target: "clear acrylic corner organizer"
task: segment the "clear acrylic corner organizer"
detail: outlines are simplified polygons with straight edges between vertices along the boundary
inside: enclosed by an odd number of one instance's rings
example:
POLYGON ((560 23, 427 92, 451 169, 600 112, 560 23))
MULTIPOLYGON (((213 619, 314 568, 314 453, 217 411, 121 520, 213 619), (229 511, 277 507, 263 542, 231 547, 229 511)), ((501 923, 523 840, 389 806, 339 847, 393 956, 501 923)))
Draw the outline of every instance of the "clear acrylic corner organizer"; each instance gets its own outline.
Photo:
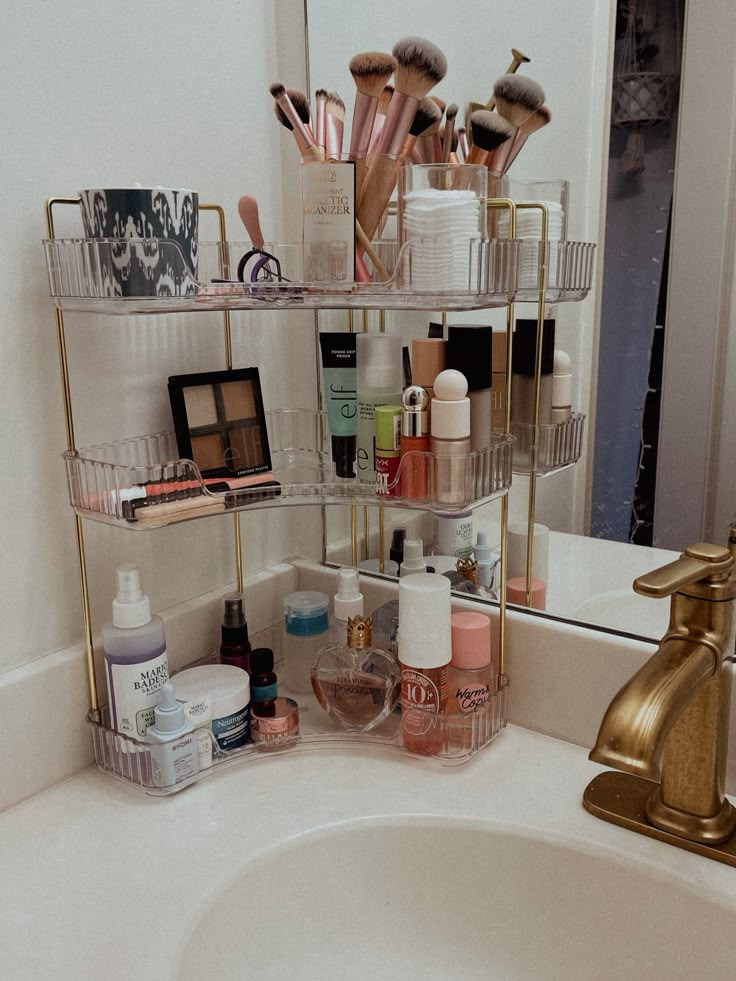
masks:
MULTIPOLYGON (((462 765, 497 736, 506 727, 509 684, 508 676, 499 676, 497 690, 484 705, 465 715, 434 715, 432 725, 427 731, 428 736, 437 731, 439 751, 430 757, 405 750, 402 742, 399 712, 395 711, 380 725, 368 733, 351 732, 340 729, 322 710, 314 696, 299 695, 300 720, 298 735, 279 736, 266 742, 251 742, 238 749, 222 751, 208 726, 195 730, 199 762, 199 772, 177 784, 161 786, 154 782, 151 764, 151 745, 115 731, 108 727, 105 709, 101 723, 89 715, 87 719, 92 735, 95 763, 100 770, 115 777, 135 789, 152 796, 169 796, 202 779, 229 766, 234 766, 279 754, 342 746, 395 752, 407 758, 432 761, 448 766, 462 765)), ((290 695, 280 687, 279 694, 290 695)))
POLYGON ((318 411, 283 409, 266 413, 273 473, 280 487, 252 487, 217 493, 210 491, 194 461, 179 459, 174 433, 165 432, 63 453, 71 505, 80 516, 136 530, 148 529, 225 511, 310 504, 343 504, 351 502, 415 508, 422 510, 463 510, 472 505, 485 503, 506 492, 511 482, 512 436, 493 435, 486 449, 465 454, 464 486, 451 503, 438 497, 437 458, 430 452, 414 452, 405 455, 388 494, 379 494, 373 485, 336 477, 331 457, 329 430, 326 415, 318 411), (426 496, 403 498, 400 493, 403 468, 411 465, 415 482, 418 467, 425 473, 426 496), (165 485, 156 488, 157 498, 166 507, 136 510, 130 507, 131 493, 144 485, 165 485))
POLYGON ((569 419, 555 424, 541 424, 535 428, 532 424, 511 422, 511 433, 514 439, 513 450, 513 472, 519 474, 527 474, 531 473, 533 445, 536 436, 536 460, 534 471, 537 476, 544 476, 564 469, 575 464, 581 457, 586 415, 579 413, 572 413, 569 419))

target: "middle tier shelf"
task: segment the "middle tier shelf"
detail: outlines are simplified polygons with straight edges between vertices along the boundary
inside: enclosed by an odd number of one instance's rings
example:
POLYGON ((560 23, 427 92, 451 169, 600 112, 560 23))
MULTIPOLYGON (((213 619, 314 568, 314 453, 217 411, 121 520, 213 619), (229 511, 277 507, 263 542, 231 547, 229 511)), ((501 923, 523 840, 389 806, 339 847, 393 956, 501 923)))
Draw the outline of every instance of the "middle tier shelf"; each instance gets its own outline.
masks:
POLYGON ((224 512, 301 505, 333 505, 350 503, 428 510, 457 511, 488 502, 507 492, 512 480, 512 436, 491 435, 488 448, 452 457, 440 457, 428 452, 411 452, 402 458, 396 478, 381 495, 372 484, 336 477, 330 451, 330 439, 326 414, 317 411, 283 409, 266 413, 274 483, 241 487, 235 479, 225 489, 226 477, 208 483, 192 460, 178 458, 175 434, 165 432, 64 452, 71 507, 82 517, 140 531, 224 512), (401 483, 407 468, 411 468, 412 487, 424 487, 423 496, 401 496, 401 483), (448 467, 451 471, 452 494, 439 491, 447 485, 448 467))

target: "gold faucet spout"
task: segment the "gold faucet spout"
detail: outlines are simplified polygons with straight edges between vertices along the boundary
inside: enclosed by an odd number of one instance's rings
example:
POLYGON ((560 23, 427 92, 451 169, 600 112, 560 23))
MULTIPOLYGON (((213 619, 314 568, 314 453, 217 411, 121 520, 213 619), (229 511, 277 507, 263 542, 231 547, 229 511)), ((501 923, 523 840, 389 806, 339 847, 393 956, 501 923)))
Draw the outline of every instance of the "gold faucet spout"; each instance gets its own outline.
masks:
POLYGON ((603 718, 596 743, 588 758, 596 762, 655 781, 660 779, 662 752, 667 735, 697 690, 719 670, 719 659, 712 646, 678 638, 665 638, 656 654, 638 671, 613 699, 603 718))

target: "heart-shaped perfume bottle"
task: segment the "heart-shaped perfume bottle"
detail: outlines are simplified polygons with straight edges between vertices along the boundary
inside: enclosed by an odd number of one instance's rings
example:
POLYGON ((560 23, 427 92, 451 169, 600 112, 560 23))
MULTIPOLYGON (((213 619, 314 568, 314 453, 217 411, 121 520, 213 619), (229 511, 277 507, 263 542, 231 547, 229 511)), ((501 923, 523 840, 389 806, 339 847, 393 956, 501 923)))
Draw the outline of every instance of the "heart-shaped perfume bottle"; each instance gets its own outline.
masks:
POLYGON ((312 688, 321 706, 342 728, 353 731, 366 732, 383 722, 396 706, 400 693, 400 670, 397 662, 391 655, 380 649, 372 647, 372 622, 370 617, 357 616, 348 620, 347 643, 329 645, 320 651, 312 666, 311 673, 312 688))

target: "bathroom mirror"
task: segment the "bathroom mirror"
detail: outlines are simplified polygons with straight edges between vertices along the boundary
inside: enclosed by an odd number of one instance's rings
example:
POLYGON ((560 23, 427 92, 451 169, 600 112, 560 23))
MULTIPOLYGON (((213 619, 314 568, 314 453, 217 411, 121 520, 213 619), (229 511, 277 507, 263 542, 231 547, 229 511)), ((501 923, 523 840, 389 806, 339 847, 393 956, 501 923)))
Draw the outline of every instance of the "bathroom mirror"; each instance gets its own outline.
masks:
MULTIPOLYGON (((517 45, 532 60, 520 70, 544 85, 553 123, 529 140, 510 173, 520 178, 563 177, 570 181, 568 238, 598 243, 596 285, 584 301, 555 307, 556 345, 571 355, 574 375, 574 408, 587 414, 585 449, 577 467, 537 480, 537 520, 550 528, 547 611, 552 615, 648 637, 659 637, 666 625, 668 604, 639 599, 631 591, 631 580, 696 540, 724 541, 734 502, 728 491, 736 477, 733 447, 733 342, 729 350, 731 233, 727 222, 730 181, 735 16, 731 4, 637 0, 635 51, 640 69, 677 77, 682 53, 682 87, 671 81, 666 117, 629 141, 631 129, 610 127, 622 89, 613 90, 613 76, 622 74, 627 4, 564 2, 541 6, 526 0, 489 7, 477 0, 460 4, 449 22, 446 10, 412 0, 399 6, 377 0, 368 19, 331 0, 307 0, 310 86, 339 90, 350 116, 355 88, 347 67, 351 56, 363 50, 389 50, 399 37, 415 34, 435 41, 446 53, 449 69, 435 94, 464 108, 468 100, 485 102, 517 45), (643 160, 643 172, 622 174, 624 150, 643 160), (704 182, 701 152, 707 135, 709 149, 708 180, 704 182), (707 42, 714 36, 728 39, 715 52, 707 42), (705 121, 716 117, 722 122, 716 132, 705 121), (675 207, 669 219, 673 184, 675 207)), ((347 509, 328 509, 326 557, 347 561, 350 528, 347 509)), ((408 338, 424 335, 439 313, 386 315, 386 328, 408 338)), ((394 523, 432 538, 428 517, 386 511, 385 542, 394 523)), ((377 557, 379 522, 376 508, 356 516, 359 538, 367 528, 369 555, 377 557)), ((511 496, 511 520, 526 522, 527 479, 515 475, 511 496)), ((449 323, 473 321, 503 326, 503 311, 449 315, 449 323)), ((493 503, 476 512, 476 526, 497 528, 499 507, 493 503)), ((518 304, 516 318, 535 316, 535 308, 518 304)), ((377 315, 370 314, 367 329, 379 330, 377 315)))

